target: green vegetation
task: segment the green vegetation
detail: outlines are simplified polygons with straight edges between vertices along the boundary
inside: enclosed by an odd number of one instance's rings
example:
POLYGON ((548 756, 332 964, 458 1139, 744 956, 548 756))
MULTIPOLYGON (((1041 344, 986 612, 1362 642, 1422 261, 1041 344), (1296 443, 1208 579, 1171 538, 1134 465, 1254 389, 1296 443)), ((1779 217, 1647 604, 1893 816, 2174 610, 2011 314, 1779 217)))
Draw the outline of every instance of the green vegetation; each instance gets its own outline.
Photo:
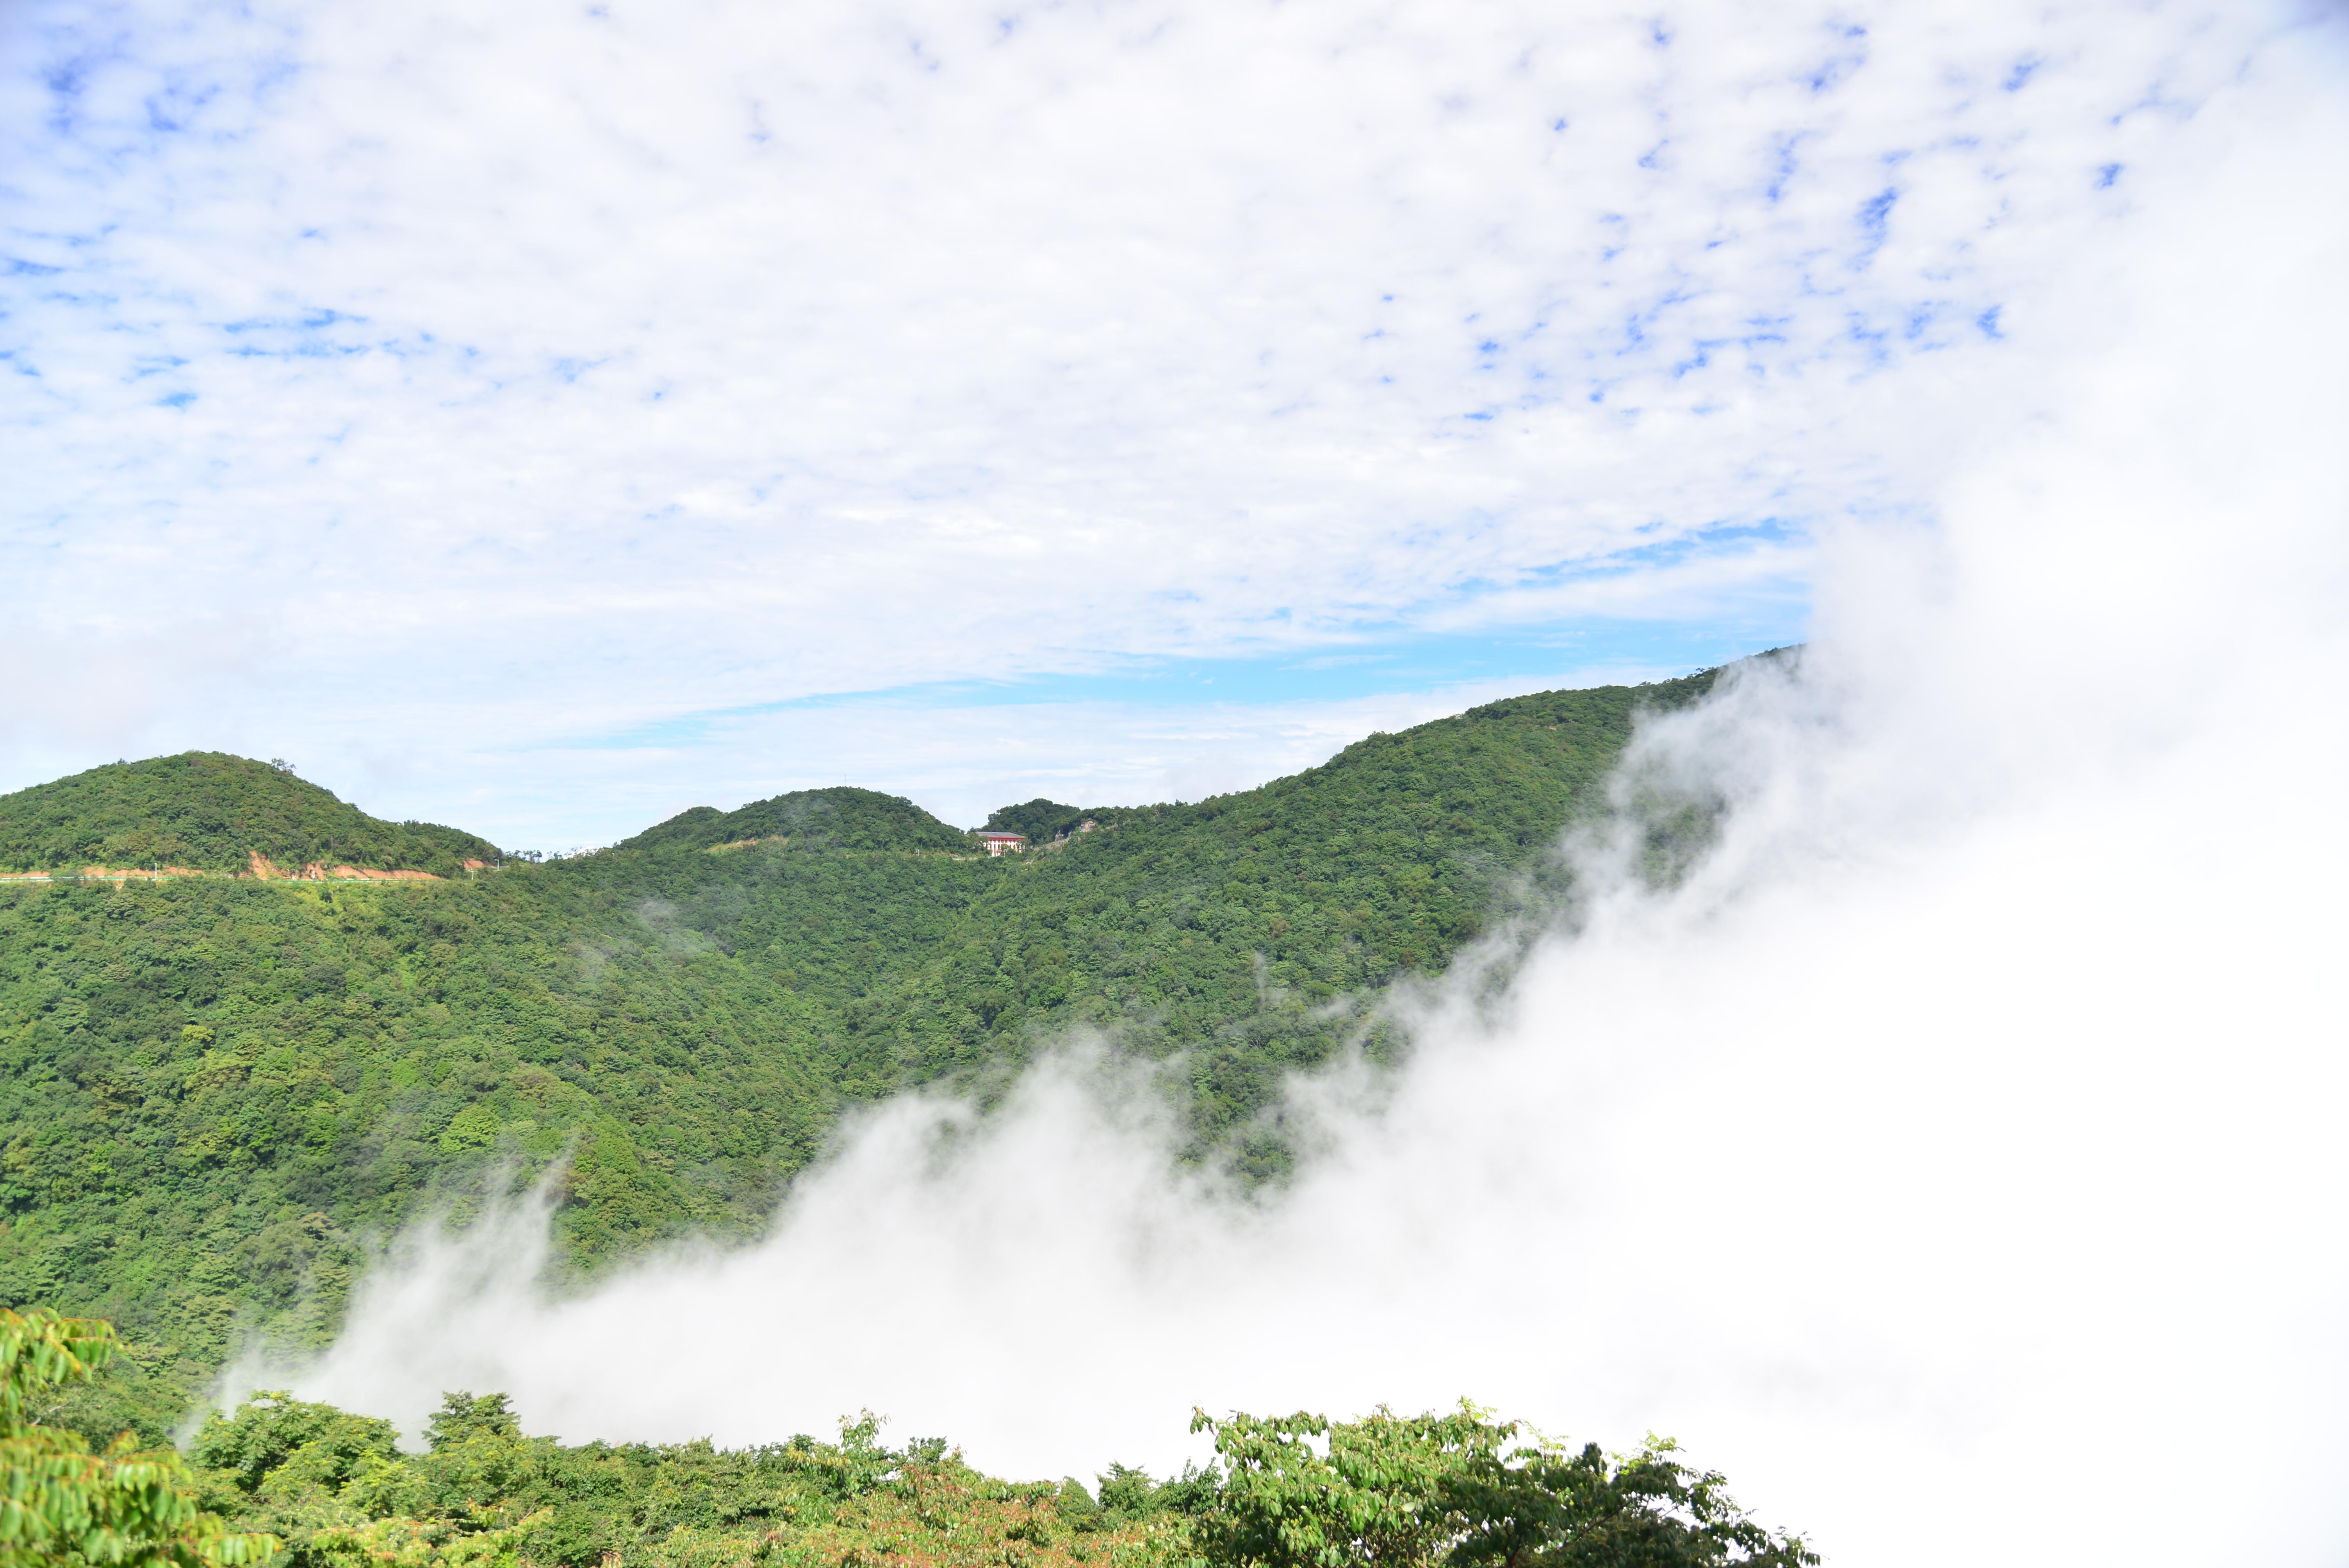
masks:
POLYGON ((1464 1400, 1457 1413, 1402 1418, 1381 1409, 1361 1421, 1333 1425, 1319 1416, 1195 1418, 1193 1429, 1212 1429, 1225 1469, 1217 1504, 1199 1516, 1192 1543, 1207 1563, 1243 1568, 1379 1568, 1397 1564, 1477 1568, 1674 1568, 1733 1563, 1796 1568, 1820 1561, 1799 1539, 1772 1533, 1752 1520, 1726 1493, 1724 1477, 1682 1465, 1671 1442, 1652 1438, 1637 1455, 1609 1457, 1593 1443, 1576 1450, 1516 1423, 1496 1423, 1464 1400))
POLYGON ((187 1469, 172 1450, 140 1451, 133 1435, 125 1430, 99 1450, 84 1432, 43 1423, 39 1408, 59 1387, 89 1381, 121 1348, 110 1325, 37 1311, 24 1315, 0 1308, 0 1568, 72 1568, 106 1563, 129 1568, 219 1568, 263 1561, 280 1552, 284 1542, 265 1533, 228 1533, 216 1516, 202 1509, 187 1469))
MULTIPOLYGON (((0 1299, 114 1318, 137 1345, 102 1396, 104 1418, 160 1439, 243 1331, 314 1342, 331 1334, 372 1243, 437 1205, 465 1218, 492 1170, 562 1171, 557 1266, 583 1272, 678 1233, 755 1235, 788 1179, 819 1153, 843 1109, 921 1083, 955 1082, 984 1094, 1037 1051, 1079 1029, 1155 1062, 1184 1101, 1191 1159, 1228 1158, 1249 1178, 1278 1180, 1288 1156, 1267 1117, 1284 1078, 1353 1042, 1376 1057, 1396 1048, 1371 1004, 1400 975, 1433 973, 1510 913, 1561 895, 1563 870, 1544 852, 1568 821, 1595 809, 1639 709, 1686 704, 1710 688, 1711 674, 1667 684, 1527 696, 1350 747, 1319 769, 1198 804, 1086 809, 1099 829, 997 861, 904 800, 859 789, 806 790, 727 813, 694 810, 605 852, 434 882, 317 883, 208 878, 0 885, 0 1299)), ((233 869, 251 852, 384 865, 419 833, 455 855, 460 834, 378 822, 268 766, 200 755, 96 770, 0 800, 7 842, 81 845, 65 858, 125 862, 135 834, 186 846, 160 858, 233 869)), ((1019 820, 1050 826, 1074 809, 1030 801, 1019 820)))
POLYGON ((61 1381, 89 1378, 115 1344, 107 1324, 0 1314, 0 1568, 107 1563, 286 1568, 704 1568, 758 1563, 787 1568, 1804 1568, 1819 1561, 1800 1541, 1766 1532, 1727 1498, 1721 1476, 1690 1470, 1661 1441, 1624 1458, 1564 1446, 1464 1404, 1455 1413, 1333 1424, 1318 1416, 1194 1418, 1215 1436, 1216 1463, 1161 1483, 1139 1469, 1113 1463, 1094 1482, 1008 1482, 977 1472, 940 1438, 886 1448, 873 1415, 843 1420, 836 1443, 798 1435, 776 1445, 728 1452, 709 1443, 567 1445, 525 1435, 504 1396, 450 1393, 427 1426, 425 1452, 403 1453, 390 1422, 268 1392, 204 1421, 187 1454, 131 1454, 128 1433, 93 1460, 103 1429, 35 1426, 24 1413, 61 1381))
POLYGON ((723 813, 708 807, 695 807, 616 846, 620 850, 648 850, 674 846, 709 848, 784 839, 803 851, 827 850, 972 852, 969 836, 943 823, 906 799, 849 786, 788 793, 723 813))
POLYGON ((1043 844, 1072 833, 1089 814, 1082 809, 1039 798, 1020 804, 1001 808, 989 814, 983 830, 1019 833, 1035 844, 1043 844))
POLYGON ((98 866, 117 869, 181 868, 234 873, 249 872, 254 853, 291 873, 308 864, 418 871, 446 877, 459 873, 466 861, 495 863, 501 852, 486 841, 453 829, 419 822, 390 823, 372 818, 278 766, 217 753, 191 752, 133 763, 114 764, 0 798, 0 872, 98 866))
POLYGON ((873 1416, 844 1422, 834 1444, 800 1436, 776 1446, 725 1452, 708 1444, 570 1446, 524 1436, 502 1396, 454 1393, 430 1424, 429 1452, 403 1457, 388 1424, 271 1394, 205 1424, 191 1452, 210 1483, 206 1501, 242 1528, 283 1538, 285 1568, 360 1561, 679 1568, 755 1563, 807 1568, 905 1563, 905 1568, 1798 1568, 1819 1562, 1799 1541, 1765 1531, 1727 1498, 1722 1477, 1681 1465, 1668 1442, 1611 1459, 1593 1445, 1574 1450, 1464 1406, 1455 1414, 1330 1423, 1313 1415, 1194 1423, 1215 1429, 1218 1463, 1165 1481, 1113 1463, 1094 1482, 1004 1482, 976 1471, 938 1438, 886 1448, 873 1416))
POLYGON ((815 1568, 891 1563, 958 1568, 1174 1568, 1184 1561, 1186 1514, 1215 1500, 1213 1479, 1195 1476, 1161 1486, 1141 1471, 1112 1465, 1098 1497, 1077 1482, 1007 1483, 976 1472, 940 1439, 886 1448, 873 1416, 843 1422, 836 1443, 800 1435, 777 1445, 727 1452, 703 1441, 675 1445, 568 1445, 523 1435, 503 1396, 451 1393, 429 1426, 427 1453, 401 1455, 389 1423, 271 1394, 207 1421, 190 1449, 208 1483, 204 1500, 245 1530, 266 1530, 289 1544, 274 1568, 342 1563, 617 1564, 688 1568, 753 1563, 815 1568))

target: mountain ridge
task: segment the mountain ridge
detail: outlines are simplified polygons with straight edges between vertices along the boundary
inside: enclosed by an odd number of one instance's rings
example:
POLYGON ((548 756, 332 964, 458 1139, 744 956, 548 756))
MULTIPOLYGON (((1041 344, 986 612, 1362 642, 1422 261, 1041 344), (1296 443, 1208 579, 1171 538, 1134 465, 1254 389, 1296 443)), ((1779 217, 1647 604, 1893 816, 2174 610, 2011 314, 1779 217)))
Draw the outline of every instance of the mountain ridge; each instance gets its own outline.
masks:
POLYGON ((1194 1161, 1225 1162, 1241 1181, 1282 1181, 1291 1158, 1275 1115, 1286 1079, 1351 1047, 1380 1062, 1405 1048, 1377 1001, 1396 977, 1437 972, 1470 942, 1545 911, 1571 891, 1558 834, 1607 805, 1607 781, 1640 715, 1701 700, 1718 671, 1671 683, 1531 694, 1350 746, 1317 768, 1198 802, 1092 809, 1107 830, 1071 835, 1051 853, 989 857, 902 798, 841 788, 678 815, 618 847, 440 881, 274 882, 244 877, 0 885, 0 1298, 109 1316, 155 1347, 156 1408, 188 1398, 245 1335, 323 1343, 379 1242, 435 1208, 467 1217, 502 1172, 529 1181, 563 1170, 554 1222, 557 1272, 575 1278, 687 1233, 738 1241, 760 1234, 792 1178, 820 1155, 847 1110, 918 1085, 986 1097, 1073 1030, 1158 1068, 1194 1161), (866 848, 900 830, 966 847, 955 853, 866 848))

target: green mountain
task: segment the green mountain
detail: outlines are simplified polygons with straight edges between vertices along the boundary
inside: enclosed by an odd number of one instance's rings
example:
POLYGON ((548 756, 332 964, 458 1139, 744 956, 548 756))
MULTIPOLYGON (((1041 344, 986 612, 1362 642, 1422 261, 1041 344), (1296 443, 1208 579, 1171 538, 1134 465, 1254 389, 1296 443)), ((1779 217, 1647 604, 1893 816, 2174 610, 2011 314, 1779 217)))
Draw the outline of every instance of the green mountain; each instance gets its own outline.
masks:
POLYGON ((0 797, 0 871, 41 871, 97 866, 117 869, 178 868, 236 873, 250 872, 255 854, 291 873, 308 864, 422 872, 444 877, 458 874, 468 861, 494 864, 502 856, 487 840, 437 824, 379 821, 281 767, 219 753, 192 752, 109 766, 0 797))
MULTIPOLYGON (((854 789, 798 792, 725 813, 699 808, 597 854, 414 882, 273 882, 227 876, 0 885, 0 1299, 111 1317, 147 1346, 158 1409, 206 1376, 243 1329, 326 1336, 369 1244, 435 1203, 465 1211, 493 1166, 533 1172, 567 1159, 557 1226, 563 1266, 582 1272, 681 1232, 752 1236, 846 1108, 924 1082, 999 1085, 1018 1064, 1077 1027, 1169 1068, 1198 1159, 1221 1152, 1256 1178, 1278 1179, 1288 1154, 1257 1123, 1287 1073, 1319 1063, 1350 1038, 1387 1051, 1370 1004, 1399 975, 1433 972, 1523 900, 1555 896, 1563 872, 1542 853, 1569 820, 1593 810, 1639 711, 1688 704, 1713 686, 1713 672, 1664 685, 1537 694, 1350 746, 1323 767, 1187 806, 1007 808, 1042 844, 998 860, 902 799, 854 789)), ((381 823, 266 765, 200 754, 100 769, 0 799, 0 841, 21 865, 160 861, 233 871, 248 859, 443 868, 495 852, 452 830, 381 823)))
POLYGON ((1023 803, 999 809, 990 814, 982 830, 1019 833, 1034 843, 1044 843, 1065 836, 1077 830, 1089 814, 1082 809, 1039 798, 1023 803))
POLYGON ((973 851, 968 835, 942 822, 905 799, 848 786, 788 793, 723 813, 708 807, 695 807, 616 846, 619 850, 647 850, 677 845, 703 849, 750 844, 753 841, 786 840, 803 851, 822 850, 973 851))

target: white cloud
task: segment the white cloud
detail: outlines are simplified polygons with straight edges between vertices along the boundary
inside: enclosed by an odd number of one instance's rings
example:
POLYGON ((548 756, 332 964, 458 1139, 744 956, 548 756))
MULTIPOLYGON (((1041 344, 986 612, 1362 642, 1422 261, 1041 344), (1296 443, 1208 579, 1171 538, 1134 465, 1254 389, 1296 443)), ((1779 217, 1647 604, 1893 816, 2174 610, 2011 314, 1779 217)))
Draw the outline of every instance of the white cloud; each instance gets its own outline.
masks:
POLYGON ((169 719, 20 755, 17 782, 79 745, 185 745, 290 725, 277 748, 347 762, 388 748, 445 773, 454 734, 545 740, 796 696, 1312 640, 1374 625, 1588 613, 1540 586, 1551 572, 1775 518, 1798 532, 1852 511, 1916 505, 2000 403, 2031 402, 2081 303, 2045 286, 2049 262, 2081 252, 2132 258, 2132 190, 2282 14, 2252 6, 1672 8, 1655 15, 1538 6, 1050 6, 998 14, 955 5, 639 6, 379 7, 17 5, 0 25, 10 294, 5 415, 16 434, 0 568, 29 587, 28 635, 60 640, 200 602, 287 650, 169 719))
POLYGON ((1620 893, 1538 954, 1495 1018, 1457 990, 1423 999, 1420 1051, 1381 1109, 1341 1078, 1297 1088, 1330 1146, 1281 1202, 1238 1210, 1170 1177, 1142 1112, 1104 1100, 1080 1066, 1039 1072, 1009 1110, 938 1158, 935 1103, 891 1106, 795 1194, 772 1240, 732 1254, 667 1260, 567 1302, 539 1297, 512 1240, 437 1244, 377 1278, 307 1390, 413 1418, 447 1386, 508 1387, 534 1428, 585 1435, 766 1439, 871 1404, 907 1433, 949 1432, 982 1464, 1039 1475, 1176 1457, 1187 1408, 1425 1407, 1466 1393, 1558 1429, 1621 1445, 1655 1427, 1736 1478, 1745 1500, 1847 1563, 2335 1563, 2349 1542, 2332 1489, 2343 1465, 2349 1171, 2336 1000, 2349 725, 2335 693, 2349 672, 2349 489, 2338 457, 2349 224, 2338 205, 2296 200, 2344 183, 2340 38, 2272 54, 2205 112, 2176 170, 2147 182, 2144 260, 2103 299, 2104 346, 2049 370, 2046 418, 1950 482, 1934 528, 1849 525, 1823 542, 1817 633, 1800 688, 1760 680, 1645 736, 1637 766, 1723 790, 1735 806, 1721 847, 1675 896, 1620 893))

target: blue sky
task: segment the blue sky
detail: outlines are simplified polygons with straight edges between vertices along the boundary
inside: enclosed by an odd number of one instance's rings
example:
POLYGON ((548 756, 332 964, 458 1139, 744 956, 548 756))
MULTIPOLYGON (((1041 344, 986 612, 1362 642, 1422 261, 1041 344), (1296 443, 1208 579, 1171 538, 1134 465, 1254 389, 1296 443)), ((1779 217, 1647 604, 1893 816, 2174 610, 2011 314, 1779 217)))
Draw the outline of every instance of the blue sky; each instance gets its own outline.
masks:
POLYGON ((1515 689, 1671 674, 1803 636, 1816 542, 1837 530, 1932 527, 1930 498, 1968 451, 2029 419, 2075 316, 2049 260, 2130 252, 2133 173, 2160 164, 2202 102, 2292 23, 2289 9, 2185 5, 1569 7, 1438 5, 598 6, 28 4, 0 17, 0 412, 11 457, 0 543, 16 611, 1 637, 0 789, 121 757, 202 746, 285 758, 371 810, 459 821, 520 848, 605 841, 678 808, 847 779, 911 794, 957 821, 1039 791, 1090 800, 1188 797, 1305 766, 1354 738, 1515 689))
MULTIPOLYGON (((1577 626, 1575 637, 1549 642, 1488 636, 1391 634, 1348 645, 1249 657, 1137 659, 1113 670, 1081 673, 1039 673, 990 680, 945 681, 874 691, 813 694, 709 714, 683 714, 663 721, 663 734, 680 737, 716 719, 803 708, 899 706, 921 709, 1008 707, 1074 701, 1179 709, 1203 705, 1365 698, 1393 692, 1478 683, 1538 681, 1566 671, 1590 671, 1610 667, 1679 675, 1699 671, 1754 652, 1754 620, 1735 628, 1677 624, 1577 626)), ((1800 620, 1790 604, 1782 633, 1771 647, 1796 641, 1800 620)))

